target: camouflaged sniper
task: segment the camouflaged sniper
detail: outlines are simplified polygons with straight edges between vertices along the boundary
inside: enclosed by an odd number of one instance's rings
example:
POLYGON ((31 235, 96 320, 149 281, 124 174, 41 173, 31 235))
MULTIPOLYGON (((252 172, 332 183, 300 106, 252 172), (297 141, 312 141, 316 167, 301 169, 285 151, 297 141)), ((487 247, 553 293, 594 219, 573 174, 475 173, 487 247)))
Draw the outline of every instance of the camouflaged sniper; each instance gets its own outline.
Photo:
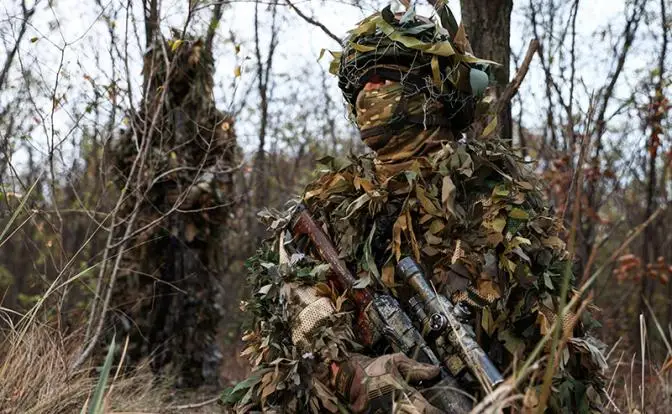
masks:
MULTIPOLYGON (((410 256, 422 265, 438 292, 469 309, 477 341, 500 371, 507 375, 524 361, 558 318, 562 280, 569 268, 569 255, 561 238, 564 229, 545 203, 538 181, 511 149, 498 139, 461 136, 480 104, 489 62, 473 58, 462 27, 458 27, 447 10, 441 10, 442 26, 409 12, 399 18, 387 8, 364 20, 349 36, 333 68, 365 142, 377 153, 347 159, 328 157, 321 160, 320 177, 308 185, 300 200, 322 224, 361 285, 391 291, 399 301, 409 300, 409 287, 396 277, 394 269, 401 257, 410 256), (378 77, 392 81, 372 90, 365 90, 366 80, 378 77)), ((266 211, 262 213, 272 235, 248 262, 249 280, 254 293, 243 305, 253 315, 243 354, 249 358, 253 370, 249 377, 225 393, 222 402, 240 412, 256 410, 278 412, 348 412, 349 408, 329 384, 328 364, 361 354, 378 355, 357 342, 350 303, 326 282, 327 265, 295 244, 286 228, 293 213, 292 206, 286 212, 266 211), (309 288, 321 298, 303 306, 291 296, 309 288), (321 312, 307 330, 302 325, 321 312)), ((561 322, 567 342, 554 377, 547 413, 602 413, 605 360, 601 351, 602 344, 587 333, 595 322, 587 311, 579 317, 572 311, 561 322)), ((519 391, 524 395, 519 404, 524 411, 537 409, 541 382, 546 365, 544 361, 519 391)), ((464 389, 482 399, 477 388, 464 389)))

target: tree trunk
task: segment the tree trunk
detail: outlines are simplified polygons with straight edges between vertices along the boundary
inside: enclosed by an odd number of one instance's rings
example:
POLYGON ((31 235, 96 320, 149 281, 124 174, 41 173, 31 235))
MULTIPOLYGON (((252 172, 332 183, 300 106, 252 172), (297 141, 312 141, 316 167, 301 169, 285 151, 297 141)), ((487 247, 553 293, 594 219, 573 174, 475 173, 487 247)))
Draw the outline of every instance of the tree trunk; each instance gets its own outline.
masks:
MULTIPOLYGON (((494 75, 496 82, 496 93, 498 97, 510 79, 510 36, 511 14, 513 4, 513 0, 461 0, 462 19, 474 54, 479 57, 495 61, 502 65, 494 69, 494 75)), ((501 130, 501 137, 508 139, 512 139, 512 125, 511 106, 509 102, 498 120, 501 130)))

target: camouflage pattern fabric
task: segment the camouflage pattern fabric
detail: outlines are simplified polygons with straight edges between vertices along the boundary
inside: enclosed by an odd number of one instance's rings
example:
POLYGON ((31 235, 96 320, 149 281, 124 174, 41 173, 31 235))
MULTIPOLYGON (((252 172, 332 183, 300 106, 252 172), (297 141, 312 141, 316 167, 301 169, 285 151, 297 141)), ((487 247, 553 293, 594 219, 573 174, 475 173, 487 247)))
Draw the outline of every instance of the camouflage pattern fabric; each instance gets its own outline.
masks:
POLYGON ((439 377, 440 371, 439 367, 417 362, 400 353, 397 353, 374 359, 362 356, 356 356, 342 365, 335 377, 334 385, 340 397, 349 402, 353 412, 378 414, 397 412, 424 414, 442 414, 442 411, 431 405, 420 392, 409 385, 423 381, 430 381, 439 377), (396 402, 397 407, 393 407, 392 401, 396 402))
POLYGON ((426 113, 436 114, 443 107, 439 101, 428 101, 421 93, 411 97, 404 96, 402 84, 396 83, 386 84, 375 90, 363 90, 359 95, 356 102, 357 114, 356 122, 360 129, 363 140, 369 148, 375 151, 379 160, 385 162, 403 160, 418 154, 426 153, 439 146, 439 140, 452 139, 445 134, 446 130, 436 127, 418 132, 417 127, 412 124, 401 122, 397 128, 389 126, 396 123, 394 119, 402 105, 406 108, 402 110, 409 116, 417 117, 419 122, 423 122, 426 113))

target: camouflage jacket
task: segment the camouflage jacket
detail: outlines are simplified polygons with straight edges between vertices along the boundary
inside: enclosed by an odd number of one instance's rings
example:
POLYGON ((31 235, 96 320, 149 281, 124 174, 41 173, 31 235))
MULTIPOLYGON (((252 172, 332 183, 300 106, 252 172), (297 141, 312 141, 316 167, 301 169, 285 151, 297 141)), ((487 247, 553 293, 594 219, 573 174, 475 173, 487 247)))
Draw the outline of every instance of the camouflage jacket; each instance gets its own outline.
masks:
MULTIPOLYGON (((426 268, 437 290, 472 309, 472 323, 480 344, 501 371, 510 376, 529 357, 543 336, 548 334, 559 313, 564 279, 569 278, 568 301, 576 295, 570 260, 562 238, 563 227, 544 202, 539 183, 509 148, 496 139, 449 141, 431 155, 393 164, 382 164, 369 155, 344 159, 323 158, 319 177, 308 186, 300 199, 333 238, 343 258, 362 284, 395 292, 402 286, 395 277, 394 266, 401 255, 411 255, 426 268)), ((253 316, 244 353, 253 365, 250 377, 225 393, 223 400, 239 412, 255 410, 286 412, 348 412, 327 384, 326 362, 345 359, 350 352, 371 353, 359 345, 352 330, 352 313, 347 300, 325 282, 327 265, 295 249, 286 227, 293 209, 283 212, 267 212, 263 214, 273 235, 248 262, 249 281, 255 293, 243 305, 253 316), (288 282, 314 284, 322 295, 331 299, 336 309, 330 324, 314 333, 309 353, 292 343, 288 314, 290 305, 281 290, 288 282)), ((601 351, 602 344, 587 333, 596 322, 591 317, 589 304, 577 317, 577 304, 562 319, 562 338, 566 344, 557 360, 547 412, 587 413, 602 412, 605 360, 601 351)), ((547 359, 530 372, 517 390, 524 395, 521 405, 535 409, 547 359)), ((551 351, 546 345, 541 356, 551 351)))

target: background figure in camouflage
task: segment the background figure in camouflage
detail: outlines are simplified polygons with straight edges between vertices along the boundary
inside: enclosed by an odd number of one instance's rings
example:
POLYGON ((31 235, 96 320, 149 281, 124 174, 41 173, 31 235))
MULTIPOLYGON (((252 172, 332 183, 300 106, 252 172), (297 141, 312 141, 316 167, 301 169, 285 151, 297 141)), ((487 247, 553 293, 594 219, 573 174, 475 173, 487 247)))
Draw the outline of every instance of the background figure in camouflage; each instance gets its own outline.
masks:
MULTIPOLYGON (((570 257, 561 238, 562 225, 544 204, 538 183, 512 150, 488 131, 463 132, 487 105, 484 95, 490 62, 477 59, 471 53, 464 29, 456 24, 447 7, 439 10, 441 25, 414 15, 413 10, 397 16, 388 8, 363 20, 351 33, 332 67, 365 143, 376 153, 347 159, 324 158, 321 176, 308 186, 300 200, 322 224, 360 284, 393 293, 401 302, 409 300, 408 291, 393 270, 402 256, 411 256, 422 265, 438 292, 469 308, 477 340, 498 368, 507 376, 529 355, 558 318, 565 275, 570 278, 570 257)), ((299 412, 334 412, 339 408, 356 412, 386 412, 381 396, 386 396, 388 405, 404 412, 438 412, 414 390, 408 371, 424 373, 424 379, 432 378, 431 368, 404 360, 400 354, 381 356, 376 350, 364 348, 354 332, 350 303, 325 279, 329 267, 307 253, 300 240, 292 240, 286 226, 295 208, 285 212, 264 212, 273 235, 248 263, 254 295, 243 305, 254 314, 245 352, 254 367, 251 376, 226 393, 222 399, 241 413, 253 409, 299 412)), ((548 412, 601 412, 605 362, 598 341, 586 334, 592 322, 588 311, 577 317, 577 305, 560 322, 566 347, 557 362, 548 412)), ((521 404, 527 409, 537 409, 546 362, 541 363, 519 390, 526 395, 521 404)), ((463 387, 478 400, 484 397, 477 387, 463 387)), ((570 288, 565 301, 575 296, 570 288)))
POLYGON ((153 47, 145 54, 144 75, 146 92, 141 111, 133 119, 133 124, 114 149, 117 177, 122 187, 132 172, 139 149, 149 146, 147 158, 148 176, 137 182, 129 181, 131 192, 123 207, 126 217, 137 213, 139 233, 131 242, 132 248, 125 255, 125 273, 118 284, 115 296, 116 322, 131 338, 128 355, 134 362, 151 357, 153 371, 174 375, 178 386, 218 385, 221 356, 216 336, 222 316, 221 293, 221 276, 225 265, 222 260, 225 251, 221 230, 230 212, 232 187, 232 172, 236 162, 237 146, 231 117, 217 110, 212 93, 214 68, 212 54, 201 39, 186 39, 177 33, 172 40, 156 39, 153 47), (137 296, 129 298, 129 292, 135 292, 137 296))

